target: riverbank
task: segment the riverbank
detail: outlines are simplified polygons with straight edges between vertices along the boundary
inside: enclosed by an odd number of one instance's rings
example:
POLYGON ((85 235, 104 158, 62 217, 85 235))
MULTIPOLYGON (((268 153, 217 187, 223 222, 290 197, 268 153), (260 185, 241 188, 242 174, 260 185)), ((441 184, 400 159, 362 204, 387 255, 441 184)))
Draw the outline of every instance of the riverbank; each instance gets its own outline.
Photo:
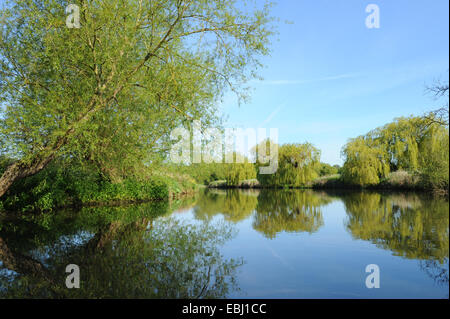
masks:
POLYGON ((114 182, 100 174, 94 168, 72 165, 67 165, 58 161, 36 175, 22 180, 13 186, 4 197, 0 198, 0 212, 5 211, 17 213, 34 212, 50 212, 61 208, 91 206, 116 206, 157 201, 169 201, 180 197, 193 195, 202 187, 222 189, 306 189, 329 190, 364 190, 411 191, 425 192, 448 196, 448 184, 441 188, 434 188, 427 185, 420 175, 402 171, 392 172, 378 184, 365 186, 364 187, 346 182, 340 174, 333 174, 320 177, 302 186, 293 187, 289 185, 273 186, 261 183, 256 179, 243 180, 234 185, 230 181, 222 180, 217 180, 205 185, 200 185, 202 182, 182 170, 168 166, 162 166, 145 170, 138 176, 130 176, 114 182))
POLYGON ((18 213, 33 212, 47 212, 70 207, 79 207, 114 206, 159 201, 168 201, 195 194, 199 188, 196 182, 187 175, 177 174, 171 172, 155 171, 148 175, 140 178, 132 177, 119 181, 113 182, 104 178, 92 170, 72 167, 68 168, 58 165, 54 165, 40 173, 23 180, 12 187, 5 196, 0 199, 0 212, 5 211, 18 213))
POLYGON ((292 187, 288 185, 284 186, 279 186, 261 185, 256 179, 252 180, 246 180, 242 181, 237 185, 229 185, 225 180, 221 180, 212 182, 208 185, 208 188, 225 189, 314 189, 318 190, 337 189, 364 190, 362 189, 373 190, 402 191, 414 191, 434 193, 441 195, 448 196, 448 186, 443 188, 433 188, 429 186, 418 176, 413 175, 403 171, 399 171, 390 174, 378 184, 374 185, 362 186, 349 183, 343 180, 342 176, 340 174, 336 174, 325 176, 318 178, 304 186, 298 187, 292 187))

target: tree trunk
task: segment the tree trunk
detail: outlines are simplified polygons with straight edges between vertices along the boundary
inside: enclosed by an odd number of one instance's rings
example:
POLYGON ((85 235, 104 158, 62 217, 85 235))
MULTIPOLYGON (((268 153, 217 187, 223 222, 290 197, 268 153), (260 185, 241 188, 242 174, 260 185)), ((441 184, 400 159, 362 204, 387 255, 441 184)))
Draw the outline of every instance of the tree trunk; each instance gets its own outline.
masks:
POLYGON ((54 155, 50 155, 43 159, 37 159, 28 164, 21 161, 16 162, 7 167, 0 179, 0 198, 5 194, 12 184, 16 181, 36 174, 42 170, 54 159, 54 155))
POLYGON ((93 107, 95 103, 95 99, 93 99, 89 105, 89 110, 65 132, 64 136, 58 139, 52 146, 45 149, 42 153, 36 154, 34 159, 29 163, 20 160, 9 166, 0 178, 0 198, 6 193, 9 188, 14 182, 23 178, 35 175, 42 170, 54 159, 56 154, 67 142, 70 136, 74 134, 76 127, 81 125, 90 119, 90 118, 99 108, 93 107))
POLYGON ((57 297, 66 297, 66 291, 68 290, 62 288, 60 284, 57 283, 48 269, 40 262, 32 258, 17 252, 10 250, 6 242, 0 237, 0 260, 7 269, 14 271, 23 275, 27 275, 36 278, 40 278, 46 281, 50 284, 50 291, 57 297))
POLYGON ((53 281, 47 270, 43 264, 27 256, 11 251, 8 247, 5 241, 0 237, 0 259, 5 267, 21 274, 26 274, 31 275, 37 277, 43 277, 49 281, 53 281))

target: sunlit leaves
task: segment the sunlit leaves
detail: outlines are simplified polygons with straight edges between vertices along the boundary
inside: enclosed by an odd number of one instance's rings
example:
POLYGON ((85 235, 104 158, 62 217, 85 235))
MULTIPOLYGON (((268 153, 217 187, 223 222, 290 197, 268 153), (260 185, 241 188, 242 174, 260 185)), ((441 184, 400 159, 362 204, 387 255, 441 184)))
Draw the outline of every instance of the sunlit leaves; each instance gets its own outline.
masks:
POLYGON ((372 131, 365 135, 350 140, 344 147, 342 152, 345 162, 343 169, 343 178, 347 183, 365 186, 378 184, 391 171, 405 170, 414 174, 421 175, 430 187, 448 187, 448 168, 449 164, 448 151, 448 128, 435 123, 430 125, 426 119, 420 117, 398 118, 393 122, 372 131))
POLYGON ((273 34, 273 20, 269 15, 269 6, 263 4, 260 8, 250 8, 234 0, 181 0, 148 1, 134 0, 72 1, 80 7, 81 29, 66 28, 64 11, 67 1, 53 0, 13 1, 1 11, 0 74, 0 102, 5 108, 0 117, 0 152, 25 163, 56 155, 96 164, 102 172, 114 181, 119 181, 125 176, 140 176, 143 167, 166 154, 171 144, 169 137, 171 130, 193 120, 201 120, 206 126, 219 125, 217 103, 227 89, 232 89, 241 97, 245 95, 244 83, 256 76, 260 58, 269 52, 270 38, 273 34))
MULTIPOLYGON (((258 174, 258 179, 262 186, 285 187, 303 187, 318 177, 318 173, 320 165, 320 151, 308 142, 303 144, 285 144, 278 147, 278 169, 275 174, 258 174)), ((258 162, 257 165, 258 167, 266 165, 258 162)))

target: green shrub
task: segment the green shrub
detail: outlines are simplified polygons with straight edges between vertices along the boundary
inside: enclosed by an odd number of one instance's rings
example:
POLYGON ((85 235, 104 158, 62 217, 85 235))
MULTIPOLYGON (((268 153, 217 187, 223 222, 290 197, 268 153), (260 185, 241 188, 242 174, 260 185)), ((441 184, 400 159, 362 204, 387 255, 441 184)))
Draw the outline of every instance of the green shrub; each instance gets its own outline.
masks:
MULTIPOLYGON (((4 210, 19 211, 31 211, 36 210, 43 211, 52 210, 53 208, 63 206, 67 201, 73 197, 74 193, 72 186, 75 179, 73 172, 60 163, 55 163, 50 165, 44 170, 33 176, 20 180, 14 184, 0 200, 4 210)), ((85 183, 90 179, 85 176, 83 180, 85 183)))
POLYGON ((389 173, 386 179, 382 180, 379 187, 393 188, 406 189, 414 189, 419 187, 420 183, 420 179, 418 175, 402 170, 389 173))
POLYGON ((34 176, 19 181, 13 185, 4 197, 0 199, 0 209, 3 210, 23 212, 28 211, 50 211, 59 207, 86 204, 96 204, 114 202, 155 201, 166 200, 179 194, 195 191, 195 184, 186 177, 174 177, 158 174, 144 180, 126 179, 119 183, 113 183, 106 180, 92 167, 72 166, 65 165, 61 162, 56 162, 34 176))
POLYGON ((244 188, 259 188, 260 186, 260 184, 258 180, 256 179, 247 179, 249 180, 244 180, 239 183, 239 187, 244 188))
POLYGON ((227 181, 225 180, 217 180, 219 181, 214 181, 209 183, 208 187, 213 188, 223 188, 227 187, 227 181))
POLYGON ((343 188, 356 187, 353 185, 348 184, 341 178, 343 177, 339 174, 335 174, 331 175, 325 176, 319 178, 315 180, 311 183, 312 188, 323 189, 328 189, 343 188))
POLYGON ((320 177, 338 174, 339 168, 339 166, 331 166, 330 164, 324 163, 320 163, 320 166, 318 172, 320 177))

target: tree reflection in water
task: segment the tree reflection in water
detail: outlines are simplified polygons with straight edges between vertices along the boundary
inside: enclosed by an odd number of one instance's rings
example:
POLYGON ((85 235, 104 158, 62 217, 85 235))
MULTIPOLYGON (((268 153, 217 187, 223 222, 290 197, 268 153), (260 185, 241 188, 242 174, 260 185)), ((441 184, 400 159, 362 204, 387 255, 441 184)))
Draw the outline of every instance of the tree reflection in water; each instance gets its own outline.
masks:
MULTIPOLYGON (((252 223, 241 224, 242 227, 251 227, 269 239, 274 239, 283 232, 317 232, 324 224, 323 207, 336 200, 342 201, 345 207, 345 229, 354 238, 371 242, 380 248, 391 251, 395 256, 416 260, 422 270, 438 284, 448 287, 449 277, 448 265, 449 253, 449 200, 410 193, 389 193, 342 191, 321 192, 300 190, 222 191, 208 190, 195 201, 175 203, 157 203, 120 208, 86 208, 76 213, 60 212, 53 214, 0 220, 0 297, 15 297, 152 298, 224 298, 239 290, 236 277, 237 269, 244 263, 242 258, 236 260, 223 258, 220 247, 237 233, 235 224, 246 220, 252 223), (81 288, 69 290, 65 286, 65 267, 69 264, 79 264, 81 273, 81 288), (193 207, 192 212, 199 223, 189 219, 161 216, 176 211, 178 207, 193 207), (220 215, 224 218, 213 218, 220 215)), ((294 238, 295 243, 306 238, 294 238)))
POLYGON ((197 218, 201 220, 209 220, 218 214, 222 214, 226 220, 235 223, 239 222, 249 217, 257 207, 259 191, 255 190, 238 190, 235 189, 231 190, 209 190, 203 193, 194 210, 194 213, 197 218))
POLYGON ((28 297, 41 298, 54 297, 97 298, 223 298, 237 288, 235 277, 236 268, 243 264, 243 260, 225 260, 219 251, 219 247, 234 236, 234 231, 227 225, 215 223, 205 223, 193 225, 168 217, 154 219, 153 209, 145 208, 107 208, 83 209, 69 225, 84 225, 69 230, 53 220, 46 230, 30 222, 21 224, 22 234, 15 234, 22 236, 26 231, 24 227, 33 228, 32 233, 42 234, 23 241, 14 236, 14 230, 8 227, 8 223, 2 223, 0 234, 0 297, 28 297), (76 264, 80 267, 81 289, 65 289, 65 267, 69 264, 76 264))
POLYGON ((253 214, 253 228, 257 231, 262 233, 269 238, 275 238, 280 232, 305 232, 312 233, 317 231, 323 224, 323 219, 321 210, 321 206, 328 204, 333 200, 323 193, 310 191, 283 191, 265 190, 259 191, 251 190, 243 191, 235 190, 219 191, 215 190, 206 192, 200 200, 195 209, 195 216, 202 220, 209 220, 214 216, 219 214, 223 215, 225 220, 236 223, 248 218, 253 214))
POLYGON ((275 238, 279 232, 304 232, 313 233, 318 231, 323 224, 323 219, 321 207, 330 203, 332 199, 320 192, 306 191, 278 191, 274 197, 272 192, 266 190, 261 193, 258 199, 257 213, 253 222, 254 229, 262 233, 269 238, 275 238))
POLYGON ((448 200, 428 198, 417 194, 409 193, 382 195, 378 193, 364 192, 354 193, 354 192, 342 197, 349 217, 345 223, 348 230, 354 238, 370 241, 381 248, 391 250, 395 255, 419 260, 421 269, 440 284, 448 284, 449 280, 448 266, 449 252, 449 205, 448 200))

